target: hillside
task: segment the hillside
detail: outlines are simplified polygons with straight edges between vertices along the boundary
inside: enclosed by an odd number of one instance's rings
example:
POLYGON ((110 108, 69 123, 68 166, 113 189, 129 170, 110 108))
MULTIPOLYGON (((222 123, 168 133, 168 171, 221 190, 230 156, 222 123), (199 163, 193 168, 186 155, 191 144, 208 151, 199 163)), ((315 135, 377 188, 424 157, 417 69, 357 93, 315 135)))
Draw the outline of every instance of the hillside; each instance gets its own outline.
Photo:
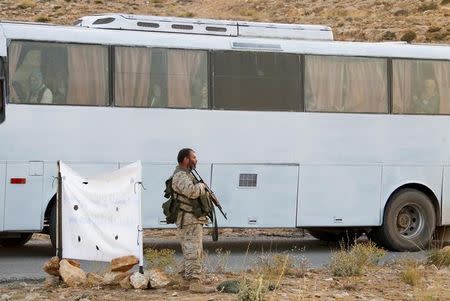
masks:
POLYGON ((47 22, 58 24, 72 24, 79 16, 112 12, 153 15, 259 21, 312 24, 320 24, 332 26, 336 40, 363 41, 406 40, 416 42, 450 43, 450 0, 397 0, 267 0, 229 0, 225 1, 211 0, 138 0, 132 1, 120 0, 2 0, 0 4, 0 18, 4 20, 15 20, 47 22))

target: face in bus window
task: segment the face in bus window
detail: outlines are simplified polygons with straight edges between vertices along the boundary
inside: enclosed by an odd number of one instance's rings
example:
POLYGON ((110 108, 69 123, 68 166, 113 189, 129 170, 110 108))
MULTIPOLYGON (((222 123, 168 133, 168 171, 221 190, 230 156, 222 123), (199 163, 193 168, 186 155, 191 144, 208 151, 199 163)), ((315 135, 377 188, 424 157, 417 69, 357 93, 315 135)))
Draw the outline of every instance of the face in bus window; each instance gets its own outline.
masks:
POLYGON ((421 91, 418 96, 414 97, 414 112, 418 113, 435 114, 439 113, 440 102, 438 93, 437 88, 436 82, 433 78, 429 78, 424 80, 423 85, 421 91))

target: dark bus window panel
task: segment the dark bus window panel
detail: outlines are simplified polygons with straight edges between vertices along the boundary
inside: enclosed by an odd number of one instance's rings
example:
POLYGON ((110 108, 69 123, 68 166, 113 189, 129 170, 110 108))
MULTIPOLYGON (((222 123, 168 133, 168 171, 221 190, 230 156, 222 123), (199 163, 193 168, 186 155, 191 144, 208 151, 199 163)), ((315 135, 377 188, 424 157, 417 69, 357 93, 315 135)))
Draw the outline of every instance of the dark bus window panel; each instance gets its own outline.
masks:
POLYGON ((231 51, 218 51, 213 54, 214 70, 213 84, 214 90, 214 108, 218 109, 239 110, 272 111, 297 111, 302 110, 299 97, 300 85, 299 67, 300 61, 298 55, 291 54, 275 53, 231 51))

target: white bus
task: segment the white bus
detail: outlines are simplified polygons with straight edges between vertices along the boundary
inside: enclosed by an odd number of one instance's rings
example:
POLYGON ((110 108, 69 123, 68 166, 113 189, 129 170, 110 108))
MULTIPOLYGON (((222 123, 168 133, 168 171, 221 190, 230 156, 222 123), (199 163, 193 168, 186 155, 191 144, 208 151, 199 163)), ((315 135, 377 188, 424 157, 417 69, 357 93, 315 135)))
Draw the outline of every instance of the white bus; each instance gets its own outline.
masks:
POLYGON ((319 239, 335 240, 349 233, 356 236, 364 232, 385 247, 395 250, 416 250, 428 244, 436 227, 450 225, 450 45, 415 45, 399 43, 362 43, 333 41, 331 29, 324 26, 293 25, 120 15, 82 17, 76 27, 7 22, 0 23, 0 70, 2 97, 0 104, 0 243, 5 246, 24 244, 33 232, 49 232, 53 237, 57 160, 66 162, 81 174, 90 175, 119 168, 123 164, 140 159, 143 164, 143 219, 145 228, 166 228, 162 211, 164 180, 170 176, 176 164, 176 153, 183 147, 194 147, 200 160, 198 169, 220 199, 229 216, 228 220, 219 218, 219 225, 226 227, 293 227, 307 229, 319 239))

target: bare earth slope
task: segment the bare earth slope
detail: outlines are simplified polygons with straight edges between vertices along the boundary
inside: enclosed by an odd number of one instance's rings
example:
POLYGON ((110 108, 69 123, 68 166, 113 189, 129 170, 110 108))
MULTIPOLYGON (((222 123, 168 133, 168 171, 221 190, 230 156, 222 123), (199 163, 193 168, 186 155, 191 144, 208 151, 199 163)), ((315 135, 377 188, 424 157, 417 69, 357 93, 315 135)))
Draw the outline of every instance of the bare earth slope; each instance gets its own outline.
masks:
POLYGON ((402 40, 412 40, 416 42, 450 43, 450 0, 342 0, 231 0, 137 0, 131 1, 121 0, 0 0, 0 18, 4 20, 20 20, 55 23, 60 24, 71 24, 80 16, 113 12, 137 14, 223 19, 312 24, 320 24, 332 26, 336 40, 362 41, 402 40))

